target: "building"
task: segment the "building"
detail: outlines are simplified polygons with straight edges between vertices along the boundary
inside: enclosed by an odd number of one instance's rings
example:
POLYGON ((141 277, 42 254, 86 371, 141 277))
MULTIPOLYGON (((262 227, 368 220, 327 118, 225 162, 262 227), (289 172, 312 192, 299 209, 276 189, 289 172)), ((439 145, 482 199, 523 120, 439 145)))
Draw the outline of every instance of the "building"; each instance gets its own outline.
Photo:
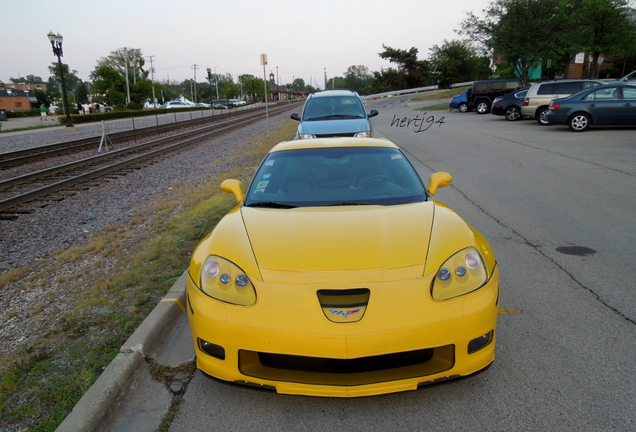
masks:
POLYGON ((0 91, 0 110, 17 111, 26 111, 31 110, 33 105, 37 105, 37 99, 32 91, 18 90, 8 88, 0 91))
POLYGON ((270 73, 269 77, 269 81, 268 83, 270 95, 269 96, 269 100, 278 101, 285 101, 294 98, 294 92, 286 87, 277 85, 275 82, 275 77, 273 73, 270 73))
POLYGON ((5 89, 9 89, 22 90, 31 91, 40 90, 46 93, 47 89, 47 83, 33 83, 29 84, 23 83, 3 83, 5 89))

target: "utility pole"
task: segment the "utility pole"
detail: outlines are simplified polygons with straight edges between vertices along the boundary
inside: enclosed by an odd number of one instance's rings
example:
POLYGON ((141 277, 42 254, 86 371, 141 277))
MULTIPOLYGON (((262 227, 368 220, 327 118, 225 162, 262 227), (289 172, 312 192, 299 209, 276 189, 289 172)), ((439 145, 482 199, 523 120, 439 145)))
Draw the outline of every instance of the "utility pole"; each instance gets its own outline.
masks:
POLYGON ((127 100, 127 106, 130 102, 130 92, 129 86, 128 65, 128 56, 127 49, 128 48, 124 47, 124 57, 126 80, 127 100))
POLYGON ((195 63, 192 67, 194 70, 194 92, 193 101, 196 105, 197 102, 196 97, 197 86, 196 79, 196 71, 198 67, 195 63))
POLYGON ((153 61, 154 55, 149 55, 151 56, 146 56, 149 58, 151 65, 150 71, 151 71, 152 92, 152 94, 154 109, 157 109, 156 102, 155 92, 154 83, 154 72, 153 61))
POLYGON ((327 77, 326 68, 324 68, 324 88, 326 91, 328 86, 327 83, 327 77))

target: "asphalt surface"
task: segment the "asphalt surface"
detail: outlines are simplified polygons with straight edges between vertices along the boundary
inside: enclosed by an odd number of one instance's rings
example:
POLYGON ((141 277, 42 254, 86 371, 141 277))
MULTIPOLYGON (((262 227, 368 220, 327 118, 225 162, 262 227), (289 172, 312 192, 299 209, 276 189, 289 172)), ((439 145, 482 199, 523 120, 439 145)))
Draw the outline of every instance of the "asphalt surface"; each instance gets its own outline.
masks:
MULTIPOLYGON (((578 135, 561 126, 541 127, 534 121, 509 122, 498 116, 451 112, 416 113, 401 97, 373 101, 367 108, 381 111, 373 123, 377 136, 390 138, 401 146, 425 181, 432 172, 446 171, 453 175, 453 184, 438 191, 435 198, 449 205, 489 240, 500 266, 501 296, 495 363, 486 371, 470 378, 412 392, 356 399, 315 398, 283 395, 219 382, 198 372, 179 389, 149 380, 149 359, 169 366, 192 361, 192 343, 184 314, 170 298, 157 308, 170 305, 171 312, 146 324, 119 356, 129 355, 127 369, 118 366, 112 374, 122 385, 113 391, 113 381, 102 383, 101 391, 112 396, 99 406, 99 388, 80 402, 73 415, 88 407, 83 416, 108 414, 97 421, 98 429, 83 429, 69 416, 71 426, 59 430, 121 430, 154 431, 178 393, 184 398, 169 429, 173 432, 199 430, 346 430, 567 431, 636 431, 636 301, 633 252, 636 239, 633 214, 636 207, 636 136, 633 129, 594 129, 578 135), (423 119, 424 127, 398 127, 395 118, 423 119)), ((177 297, 180 281, 169 296, 177 297)))

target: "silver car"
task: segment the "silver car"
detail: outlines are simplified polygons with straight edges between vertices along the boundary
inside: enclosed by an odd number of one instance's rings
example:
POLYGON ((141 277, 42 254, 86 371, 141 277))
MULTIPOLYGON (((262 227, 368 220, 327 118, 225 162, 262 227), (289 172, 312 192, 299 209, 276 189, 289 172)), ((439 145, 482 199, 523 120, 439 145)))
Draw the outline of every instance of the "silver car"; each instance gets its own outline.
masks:
POLYGON ((362 100, 356 92, 345 90, 328 90, 311 94, 305 103, 302 113, 302 117, 295 113, 291 114, 291 118, 300 122, 297 130, 296 139, 303 139, 337 137, 373 137, 373 130, 369 118, 379 115, 377 109, 367 113, 362 100))

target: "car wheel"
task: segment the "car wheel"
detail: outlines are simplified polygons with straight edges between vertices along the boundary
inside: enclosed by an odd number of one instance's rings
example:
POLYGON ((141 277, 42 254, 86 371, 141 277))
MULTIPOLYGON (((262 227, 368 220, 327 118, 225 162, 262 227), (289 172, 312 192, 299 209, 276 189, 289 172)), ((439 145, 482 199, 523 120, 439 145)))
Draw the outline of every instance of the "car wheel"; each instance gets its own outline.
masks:
POLYGON ((505 114, 505 118, 510 121, 515 121, 520 119, 521 115, 519 107, 515 106, 511 106, 506 109, 505 114))
POLYGON ((477 103, 476 110, 478 114, 485 114, 489 112, 490 110, 490 104, 486 101, 480 101, 477 103))
POLYGON ((539 124, 544 125, 548 125, 547 113, 549 112, 549 108, 547 107, 540 107, 537 111, 537 113, 536 118, 539 124))
POLYGON ((468 107, 467 103, 461 102, 458 107, 459 112, 463 113, 468 112, 468 107))
POLYGON ((578 113, 571 117, 568 123, 570 130, 576 132, 580 132, 584 131, 588 129, 591 123, 591 118, 586 114, 582 113, 578 113))

